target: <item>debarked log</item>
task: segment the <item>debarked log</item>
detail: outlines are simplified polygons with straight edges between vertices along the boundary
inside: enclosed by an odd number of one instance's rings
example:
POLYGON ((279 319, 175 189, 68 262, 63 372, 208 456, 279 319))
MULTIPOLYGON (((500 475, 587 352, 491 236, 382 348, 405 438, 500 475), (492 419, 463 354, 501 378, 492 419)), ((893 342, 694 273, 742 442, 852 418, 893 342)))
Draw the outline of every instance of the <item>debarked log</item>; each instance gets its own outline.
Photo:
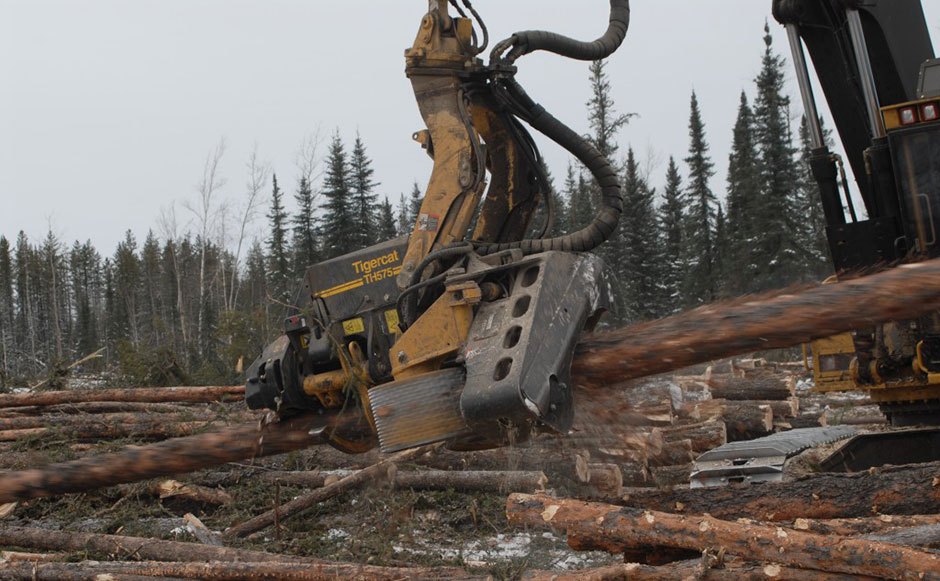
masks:
POLYGON ((113 485, 190 472, 241 460, 284 453, 324 443, 323 429, 364 430, 370 429, 360 417, 351 412, 337 416, 301 415, 282 421, 255 421, 204 434, 168 440, 149 445, 129 447, 119 451, 21 471, 0 474, 0 504, 73 492, 81 492, 113 485))
POLYGON ((940 462, 926 464, 884 467, 860 473, 842 474, 828 473, 812 474, 784 483, 769 482, 754 484, 734 484, 722 487, 672 490, 632 489, 626 492, 621 501, 625 506, 642 507, 660 511, 689 514, 706 513, 724 519, 751 518, 766 521, 792 521, 799 518, 824 519, 867 517, 882 515, 915 515, 934 512, 940 513, 940 488, 937 484, 940 462))
POLYGON ((940 578, 940 555, 887 543, 786 530, 780 527, 729 522, 709 516, 685 516, 633 508, 555 498, 544 495, 512 494, 507 501, 507 516, 511 524, 539 525, 574 531, 581 536, 595 534, 623 546, 662 546, 702 551, 706 549, 723 550, 728 554, 778 563, 794 567, 895 579, 911 579, 940 578))

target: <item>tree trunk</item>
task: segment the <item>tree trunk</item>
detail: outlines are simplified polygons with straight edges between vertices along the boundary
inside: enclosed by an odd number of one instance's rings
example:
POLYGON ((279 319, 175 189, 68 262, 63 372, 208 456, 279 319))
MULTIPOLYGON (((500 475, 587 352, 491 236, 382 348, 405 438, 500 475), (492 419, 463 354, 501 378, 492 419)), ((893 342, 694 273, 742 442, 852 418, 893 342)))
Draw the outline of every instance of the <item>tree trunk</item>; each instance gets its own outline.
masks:
POLYGON ((700 581, 764 581, 776 579, 791 581, 876 581, 874 577, 854 575, 835 574, 827 572, 787 567, 772 563, 768 564, 726 559, 722 565, 713 567, 705 567, 699 562, 689 561, 664 567, 651 566, 638 563, 619 564, 595 569, 573 571, 566 573, 534 571, 524 573, 521 578, 524 581, 700 581))
POLYGON ((301 415, 276 423, 252 422, 209 433, 169 440, 145 446, 135 446, 116 452, 50 465, 40 468, 0 474, 0 504, 73 492, 82 492, 113 485, 144 480, 161 476, 186 473, 241 460, 279 454, 309 447, 324 442, 320 434, 323 427, 336 426, 336 430, 365 430, 364 422, 350 413, 334 416, 301 415))
POLYGON ((675 426, 661 430, 666 442, 688 439, 694 452, 701 453, 712 449, 727 443, 727 431, 724 422, 713 420, 699 423, 675 426))
POLYGON ((0 394, 0 408, 7 407, 56 405, 85 402, 145 402, 149 403, 170 402, 208 402, 236 400, 244 396, 244 386, 213 386, 211 387, 180 387, 80 390, 52 391, 14 394, 0 394))
MULTIPOLYGON (((451 578, 465 573, 458 569, 448 568, 427 569, 391 568, 332 562, 318 559, 182 542, 113 535, 59 531, 24 527, 0 526, 0 545, 62 551, 87 551, 159 561, 177 561, 211 566, 218 562, 223 566, 236 562, 257 564, 268 563, 272 566, 290 565, 322 576, 301 578, 330 579, 353 577, 363 579, 400 579, 416 577, 429 578, 451 578)), ((168 566, 146 562, 133 564, 140 566, 142 574, 156 570, 149 567, 168 566)), ((192 578, 203 579, 197 572, 192 578)), ((58 579, 53 574, 44 579, 58 579)), ((64 564, 74 568, 74 563, 64 564)), ((181 576, 175 573, 171 577, 181 576)), ((90 578, 86 574, 82 579, 90 578)))
POLYGON ((165 413, 170 414, 191 413, 195 414, 211 412, 210 408, 189 406, 181 404, 137 403, 113 402, 80 402, 67 404, 43 406, 29 406, 6 408, 0 408, 0 418, 16 418, 29 416, 50 415, 104 414, 119 413, 165 413))
POLYGON ((660 453, 650 457, 648 463, 650 467, 658 467, 690 464, 694 460, 695 456, 691 440, 687 439, 666 441, 660 453))
MULTIPOLYGON (((463 471, 429 470, 427 471, 396 471, 392 485, 396 488, 422 490, 446 490, 451 489, 464 492, 491 492, 532 491, 544 489, 547 483, 546 475, 539 471, 481 471, 471 470, 463 471)), ((272 482, 316 488, 324 486, 329 479, 338 479, 351 475, 352 471, 269 471, 250 477, 272 482)))
POLYGON ((844 474, 825 473, 809 475, 787 483, 764 482, 759 484, 665 491, 642 489, 632 489, 622 498, 625 505, 669 512, 696 513, 707 513, 720 518, 750 518, 768 521, 791 521, 801 518, 829 519, 859 517, 869 517, 880 514, 893 515, 916 515, 940 511, 940 486, 935 485, 940 463, 923 464, 880 468, 860 473, 844 474))
POLYGON ((692 464, 688 463, 683 465, 652 467, 650 469, 652 482, 659 487, 670 487, 680 485, 688 484, 690 480, 690 476, 692 472, 692 464))
POLYGON ((940 577, 940 555, 885 543, 791 531, 771 526, 734 523, 707 516, 690 517, 603 504, 557 499, 543 495, 512 494, 507 502, 507 516, 511 524, 540 525, 576 531, 581 537, 594 534, 608 542, 620 544, 625 547, 642 546, 663 546, 701 551, 723 549, 726 553, 780 563, 787 566, 851 574, 900 579, 920 580, 928 576, 940 577))
POLYGON ((686 313, 617 330, 588 336, 579 344, 572 364, 572 384, 584 389, 602 389, 632 378, 652 375, 753 351, 758 344, 762 350, 780 348, 858 328, 866 328, 889 321, 910 319, 940 307, 940 260, 929 260, 886 270, 876 274, 813 288, 793 288, 706 305, 686 313))
POLYGON ((815 519, 798 518, 789 526, 798 530, 823 534, 851 536, 879 533, 906 528, 940 524, 940 514, 935 515, 885 515, 870 517, 839 519, 827 519, 823 520, 815 519))
POLYGON ((739 401, 744 400, 785 400, 795 395, 795 382, 790 379, 786 379, 774 377, 768 377, 752 379, 730 377, 720 380, 714 378, 708 382, 711 393, 714 399, 723 399, 739 401))
POLYGON ((48 436, 58 434, 80 440, 93 440, 127 437, 167 439, 190 435, 209 426, 211 422, 184 422, 168 423, 157 421, 144 421, 139 423, 131 423, 108 425, 99 424, 91 425, 71 425, 67 423, 60 427, 48 427, 17 429, 0 431, 0 442, 9 441, 15 441, 25 437, 48 436))

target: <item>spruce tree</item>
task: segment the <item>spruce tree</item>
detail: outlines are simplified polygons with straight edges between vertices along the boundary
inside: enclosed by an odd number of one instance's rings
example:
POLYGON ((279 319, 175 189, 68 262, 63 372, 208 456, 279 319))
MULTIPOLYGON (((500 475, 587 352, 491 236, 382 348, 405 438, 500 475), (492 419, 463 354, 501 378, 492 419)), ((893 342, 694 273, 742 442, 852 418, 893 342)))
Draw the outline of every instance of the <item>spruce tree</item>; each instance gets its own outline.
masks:
POLYGON ((746 95, 742 90, 733 136, 727 179, 727 210, 725 236, 727 240, 723 289, 728 295, 735 296, 754 290, 753 285, 758 272, 761 259, 756 247, 760 231, 757 222, 757 211, 760 198, 760 177, 754 131, 754 118, 746 95))
POLYGON ((400 194, 400 198, 397 210, 397 231, 399 236, 403 236, 410 235, 414 228, 414 223, 411 219, 410 214, 410 208, 408 202, 403 194, 400 194))
POLYGON ((588 117, 591 130, 590 140, 600 153, 611 159, 618 149, 615 138, 620 129, 629 121, 631 114, 617 114, 611 92, 610 84, 605 71, 606 63, 601 60, 595 60, 589 66, 592 97, 587 104, 589 114, 588 117))
POLYGON ((314 199, 311 185, 305 176, 302 176, 298 185, 298 189, 295 195, 295 200, 297 208, 296 213, 291 221, 293 225, 292 230, 292 252, 293 266, 292 271, 293 277, 298 279, 303 276, 307 267, 317 263, 318 259, 316 243, 316 230, 314 212, 314 199))
POLYGON ((709 180, 714 174, 713 164, 708 154, 709 149, 697 97, 693 90, 691 99, 689 129, 690 142, 689 155, 685 159, 689 172, 689 183, 685 193, 685 205, 687 209, 684 220, 683 266, 684 264, 683 295, 686 306, 692 307, 712 301, 716 297, 714 272, 715 254, 714 232, 715 228, 715 209, 716 199, 709 186, 709 180))
POLYGON ((378 206, 377 221, 377 231, 378 233, 377 242, 382 242, 393 239, 399 236, 393 209, 391 204, 386 197, 378 206))
POLYGON ((350 189, 352 204, 352 214, 356 225, 352 232, 353 236, 352 243, 353 248, 365 248, 378 242, 377 232, 379 203, 375 189, 378 183, 373 180, 374 171, 360 135, 357 133, 349 163, 350 181, 350 189))
POLYGON ((583 171, 576 171, 573 165, 569 163, 565 189, 565 196, 567 200, 567 207, 566 212, 569 232, 577 231, 585 227, 593 218, 595 213, 591 189, 586 180, 583 171))
POLYGON ((773 52, 769 25, 765 25, 765 49, 760 72, 756 79, 757 94, 754 110, 760 173, 761 193, 756 213, 757 227, 761 235, 757 248, 762 259, 756 278, 757 290, 783 286, 800 279, 805 251, 801 246, 799 232, 802 217, 797 215, 797 193, 800 176, 795 157, 789 118, 789 99, 784 92, 785 60, 773 52))
POLYGON ((321 225, 325 258, 331 258, 345 254, 355 249, 354 242, 354 231, 356 227, 350 197, 350 172, 344 145, 338 131, 334 135, 327 157, 327 166, 323 183, 324 209, 321 225))
POLYGON ((288 216, 282 201, 282 193, 278 185, 276 173, 272 177, 272 195, 270 211, 267 216, 269 223, 269 237, 267 241, 268 260, 271 265, 272 296, 283 301, 289 289, 289 284, 291 268, 287 244, 287 226, 288 216))
POLYGON ((417 181, 414 181, 413 186, 408 199, 408 232, 410 233, 417 221, 423 200, 423 194, 417 181))
POLYGON ((618 261, 611 265, 621 282, 625 320, 632 322, 657 318, 662 308, 659 284, 660 276, 660 260, 658 254, 660 239, 653 202, 654 192, 642 177, 632 147, 628 151, 623 183, 624 213, 621 220, 620 234, 617 238, 620 243, 619 248, 614 246, 612 254, 618 261))
POLYGON ((13 331, 14 296, 12 283, 13 279, 13 268, 10 244, 6 237, 0 235, 0 388, 6 388, 9 382, 12 368, 12 354, 14 338, 13 331))
POLYGON ((717 205, 715 232, 715 260, 713 268, 714 276, 716 282, 715 287, 715 292, 718 297, 727 296, 727 292, 725 291, 726 269, 733 267, 729 263, 729 257, 726 220, 723 208, 720 202, 717 205))
POLYGON ((683 242, 683 193, 680 173, 674 158, 670 157, 667 171, 663 202, 659 209, 659 225, 663 249, 661 257, 662 271, 661 278, 662 308, 659 315, 664 316, 678 312, 684 303, 681 295, 683 274, 682 256, 683 242))

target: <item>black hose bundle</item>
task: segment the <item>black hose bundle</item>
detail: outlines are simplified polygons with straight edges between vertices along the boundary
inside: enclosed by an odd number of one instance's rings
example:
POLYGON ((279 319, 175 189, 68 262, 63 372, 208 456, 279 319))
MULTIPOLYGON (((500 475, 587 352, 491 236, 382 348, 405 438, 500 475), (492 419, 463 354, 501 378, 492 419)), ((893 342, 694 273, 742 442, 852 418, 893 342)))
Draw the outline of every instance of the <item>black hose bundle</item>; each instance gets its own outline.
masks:
POLYGON ((601 37, 592 42, 578 41, 556 33, 545 31, 524 31, 515 33, 509 38, 495 45, 491 55, 491 62, 503 61, 510 64, 520 57, 535 51, 542 50, 579 60, 601 60, 613 53, 623 42, 629 25, 630 17, 629 0, 610 0, 611 7, 608 30, 601 37), (505 57, 500 56, 508 47, 513 47, 505 57))
MULTIPOLYGON (((577 157, 589 170, 601 188, 602 206, 592 222, 582 229, 567 235, 544 239, 532 239, 503 243, 477 243, 477 254, 487 254, 520 247, 526 255, 551 250, 584 252, 595 248, 607 240, 617 227, 622 211, 621 189, 617 173, 610 161, 589 141, 568 127, 532 100, 510 72, 495 74, 491 88, 494 95, 510 113, 523 120, 577 157)), ((536 50, 545 50, 575 59, 588 60, 602 59, 613 53, 623 41, 629 24, 629 0, 611 0, 610 24, 606 33, 594 42, 580 42, 555 33, 540 31, 519 32, 498 44, 491 55, 491 62, 512 62, 518 57, 536 50), (513 49, 502 60, 499 55, 512 45, 513 49)))

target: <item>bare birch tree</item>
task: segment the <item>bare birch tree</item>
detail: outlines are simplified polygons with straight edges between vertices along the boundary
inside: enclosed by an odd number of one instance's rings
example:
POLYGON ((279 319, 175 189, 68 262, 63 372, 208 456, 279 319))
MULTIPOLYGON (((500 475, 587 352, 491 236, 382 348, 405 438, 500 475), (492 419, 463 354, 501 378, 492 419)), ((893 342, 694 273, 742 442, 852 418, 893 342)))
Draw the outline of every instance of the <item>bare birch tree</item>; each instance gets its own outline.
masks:
POLYGON ((271 169, 269 163, 260 161, 257 142, 255 143, 246 163, 247 176, 246 181, 245 205, 242 213, 231 275, 231 282, 229 286, 229 295, 226 304, 227 311, 235 308, 239 289, 242 277, 237 276, 239 269, 241 254, 248 227, 255 218, 258 207, 263 203, 262 192, 266 186, 271 169))

